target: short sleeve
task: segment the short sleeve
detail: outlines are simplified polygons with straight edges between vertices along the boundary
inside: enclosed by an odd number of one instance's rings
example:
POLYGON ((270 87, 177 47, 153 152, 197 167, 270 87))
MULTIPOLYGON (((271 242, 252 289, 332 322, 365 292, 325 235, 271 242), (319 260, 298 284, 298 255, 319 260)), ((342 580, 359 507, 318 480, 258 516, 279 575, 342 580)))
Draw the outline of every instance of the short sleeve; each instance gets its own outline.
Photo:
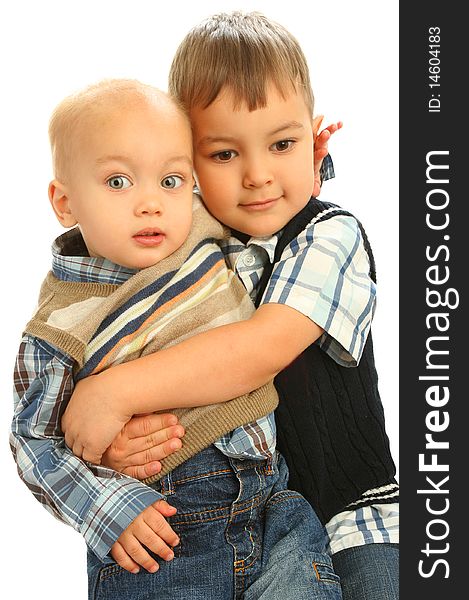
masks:
POLYGON ((356 366, 359 362, 370 327, 374 311, 376 291, 374 283, 369 275, 370 265, 358 223, 353 216, 338 215, 316 223, 312 221, 301 234, 286 247, 280 261, 276 264, 261 303, 275 303, 284 304, 299 311, 325 330, 318 343, 335 361, 344 366, 356 366))

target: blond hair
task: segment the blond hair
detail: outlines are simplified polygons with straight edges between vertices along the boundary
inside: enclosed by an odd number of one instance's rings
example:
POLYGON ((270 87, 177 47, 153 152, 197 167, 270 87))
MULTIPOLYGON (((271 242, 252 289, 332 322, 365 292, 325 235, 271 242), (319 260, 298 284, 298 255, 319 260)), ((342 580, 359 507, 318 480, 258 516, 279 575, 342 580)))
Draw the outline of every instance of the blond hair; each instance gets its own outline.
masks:
POLYGON ((306 59, 296 38, 282 26, 257 12, 245 13, 236 11, 232 13, 220 13, 208 18, 190 31, 179 46, 172 63, 169 78, 169 92, 189 110, 195 106, 205 108, 213 102, 225 86, 232 92, 236 106, 245 102, 250 111, 266 106, 266 87, 271 81, 284 98, 286 85, 302 93, 309 111, 313 116, 314 100, 306 59))
POLYGON ((179 102, 175 101, 164 92, 154 87, 132 79, 104 79, 85 88, 63 99, 53 111, 49 124, 49 137, 51 149, 54 177, 64 182, 69 174, 69 168, 73 161, 74 141, 92 120, 105 119, 110 110, 133 107, 137 110, 143 105, 160 105, 170 103, 186 118, 186 114, 179 102))

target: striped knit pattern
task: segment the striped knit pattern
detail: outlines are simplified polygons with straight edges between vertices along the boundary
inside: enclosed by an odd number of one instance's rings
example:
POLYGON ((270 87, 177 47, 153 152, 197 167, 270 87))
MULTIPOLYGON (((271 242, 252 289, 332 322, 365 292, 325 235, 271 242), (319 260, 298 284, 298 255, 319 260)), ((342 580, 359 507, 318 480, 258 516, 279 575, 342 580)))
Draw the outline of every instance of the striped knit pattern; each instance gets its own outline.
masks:
MULTIPOLYGON (((77 364, 76 379, 100 372, 109 367, 165 348, 195 334, 217 326, 249 318, 255 310, 242 285, 232 271, 228 270, 216 240, 226 235, 224 228, 208 214, 198 200, 194 206, 194 215, 192 231, 187 241, 179 250, 156 265, 140 271, 119 286, 104 284, 67 282, 59 280, 50 272, 41 289, 40 304, 35 316, 27 325, 26 332, 46 340, 74 358, 77 364)), ((149 483, 159 478, 236 427, 255 421, 273 411, 279 401, 272 383, 250 393, 224 403, 188 409, 173 410, 186 430, 183 449, 163 461, 163 468, 159 475, 145 482, 149 483)))
POLYGON ((194 250, 180 269, 154 279, 150 271, 134 277, 142 281, 143 287, 133 294, 105 318, 87 346, 84 357, 85 365, 78 377, 82 377, 96 373, 114 364, 120 363, 178 342, 186 333, 185 329, 178 326, 179 321, 185 321, 187 314, 193 311, 204 324, 206 329, 213 327, 214 320, 226 323, 249 317, 252 311, 250 304, 244 301, 244 294, 236 284, 233 273, 227 270, 223 257, 216 244, 203 241, 194 250), (212 307, 207 311, 207 303, 211 297, 216 297, 212 307), (226 317, 229 312, 231 318, 226 317))

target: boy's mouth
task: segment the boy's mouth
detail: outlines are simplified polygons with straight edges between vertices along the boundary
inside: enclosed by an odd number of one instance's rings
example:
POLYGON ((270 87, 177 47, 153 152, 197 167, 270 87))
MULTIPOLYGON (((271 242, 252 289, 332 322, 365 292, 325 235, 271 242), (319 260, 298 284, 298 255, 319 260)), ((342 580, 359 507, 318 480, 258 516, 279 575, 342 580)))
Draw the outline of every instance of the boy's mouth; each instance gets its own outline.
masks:
POLYGON ((254 201, 240 204, 241 207, 249 211, 259 211, 266 210, 274 205, 282 196, 277 197, 259 200, 254 201))
POLYGON ((156 228, 146 228, 136 233, 132 238, 140 245, 148 247, 156 246, 162 243, 165 239, 165 235, 160 229, 156 228))

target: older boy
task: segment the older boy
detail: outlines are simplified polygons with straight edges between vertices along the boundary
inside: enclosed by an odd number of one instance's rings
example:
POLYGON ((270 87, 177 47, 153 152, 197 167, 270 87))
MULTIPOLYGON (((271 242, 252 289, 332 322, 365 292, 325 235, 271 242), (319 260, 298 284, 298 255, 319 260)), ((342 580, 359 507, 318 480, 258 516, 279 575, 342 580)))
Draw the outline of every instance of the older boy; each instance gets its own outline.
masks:
MULTIPOLYGON (((116 369, 85 383, 84 391, 104 399, 112 383, 119 394, 147 368, 158 381, 157 389, 142 381, 138 406, 142 411, 157 408, 162 399, 169 404, 182 394, 196 398, 203 380, 205 392, 214 399, 241 393, 283 371, 275 381, 283 399, 277 412, 280 445, 289 462, 292 485, 302 490, 326 523, 335 565, 341 576, 346 598, 396 598, 398 594, 398 488, 386 434, 369 331, 374 305, 374 265, 369 245, 355 218, 341 209, 309 200, 314 185, 312 147, 314 126, 313 101, 306 62, 299 45, 285 29, 257 14, 214 15, 188 34, 176 55, 170 75, 170 88, 188 109, 194 132, 195 169, 202 197, 213 216, 241 233, 225 247, 234 267, 253 297, 263 301, 251 320, 211 331, 157 355, 116 369), (215 344, 224 351, 207 357, 201 370, 195 360, 215 344), (176 369, 181 356, 187 367, 182 375, 176 369)), ((69 435, 79 437, 98 460, 104 449, 84 417, 69 435)))
MULTIPOLYGON (((398 541, 398 488, 384 424, 371 343, 367 338, 374 308, 374 261, 365 235, 354 217, 339 208, 308 200, 313 189, 312 146, 314 103, 306 60, 298 44, 284 28, 257 14, 218 14, 193 29, 182 42, 172 64, 169 88, 188 110, 194 134, 194 163, 198 184, 206 206, 215 217, 239 233, 246 246, 233 238, 226 246, 231 264, 260 308, 250 322, 266 317, 270 331, 257 331, 257 339, 265 339, 271 353, 267 365, 280 361, 282 372, 275 378, 281 401, 276 413, 279 448, 290 466, 290 485, 305 495, 325 524, 330 537, 330 546, 346 600, 398 598, 398 549, 391 544, 398 541)), ((262 370, 263 356, 253 360, 252 369, 262 370)), ((234 346, 237 333, 231 332, 230 341, 234 346)))
MULTIPOLYGON (((268 435, 277 396, 271 383, 228 402, 213 405, 200 395, 197 408, 178 412, 188 440, 182 451, 169 457, 153 487, 77 459, 65 445, 60 420, 77 380, 172 344, 201 330, 251 316, 253 306, 235 275, 227 269, 217 242, 225 236, 225 229, 207 213, 198 199, 193 206, 192 145, 190 127, 185 113, 162 92, 134 81, 110 80, 91 87, 61 102, 52 117, 50 130, 56 179, 49 186, 49 197, 56 216, 64 228, 79 225, 56 240, 52 268, 42 286, 39 307, 26 328, 19 354, 15 376, 16 407, 11 440, 20 475, 37 498, 56 516, 81 531, 88 545, 89 598, 162 598, 183 600, 199 596, 216 599, 261 598, 267 588, 276 590, 273 598, 340 598, 340 587, 323 548, 323 529, 304 497, 286 489, 287 469, 268 435), (295 583, 284 581, 283 569, 296 574, 295 583), (156 555, 168 561, 159 566, 156 555)), ((94 413, 95 422, 108 421, 120 428, 135 413, 129 405, 122 420, 113 421, 111 404, 99 404, 94 413)), ((183 397, 173 406, 186 407, 183 397)))
MULTIPOLYGON (((263 340, 271 356, 257 355, 250 366, 252 370, 281 365, 275 382, 281 399, 276 414, 279 448, 289 464, 291 486, 304 494, 326 525, 330 540, 330 547, 346 600, 379 600, 398 598, 398 488, 386 434, 369 331, 374 307, 374 262, 366 236, 355 218, 341 209, 309 199, 313 189, 312 146, 314 103, 306 60, 296 40, 284 28, 258 14, 217 14, 193 29, 182 42, 172 63, 169 88, 189 111, 194 137, 194 165, 200 192, 209 211, 224 224, 243 234, 225 244, 230 263, 259 307, 248 324, 258 321, 254 339, 263 340)), ((230 342, 235 346, 239 329, 236 325, 230 332, 230 342)), ((223 377, 221 385, 229 386, 228 377, 223 377)))

